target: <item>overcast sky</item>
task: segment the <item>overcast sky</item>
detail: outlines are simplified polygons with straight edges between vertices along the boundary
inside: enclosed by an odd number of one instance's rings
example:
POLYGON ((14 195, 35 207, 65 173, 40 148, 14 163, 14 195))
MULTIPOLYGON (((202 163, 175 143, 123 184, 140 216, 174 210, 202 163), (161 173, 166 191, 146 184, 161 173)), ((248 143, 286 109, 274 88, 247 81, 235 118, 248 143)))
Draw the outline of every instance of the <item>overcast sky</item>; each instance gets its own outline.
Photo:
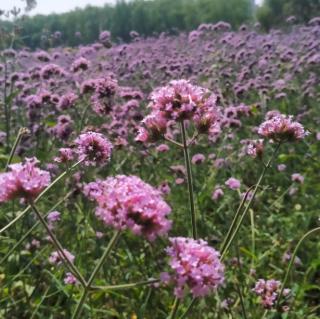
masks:
MULTIPOLYGON (((48 14, 53 12, 58 13, 62 12, 66 12, 78 7, 82 8, 89 4, 96 6, 102 6, 107 3, 115 3, 117 0, 37 0, 37 7, 33 10, 32 10, 31 14, 48 14)), ((13 8, 14 6, 19 7, 23 7, 23 3, 22 0, 0 0, 0 9, 4 10, 8 10, 13 8)), ((263 0, 254 0, 258 3, 262 3, 263 0)))

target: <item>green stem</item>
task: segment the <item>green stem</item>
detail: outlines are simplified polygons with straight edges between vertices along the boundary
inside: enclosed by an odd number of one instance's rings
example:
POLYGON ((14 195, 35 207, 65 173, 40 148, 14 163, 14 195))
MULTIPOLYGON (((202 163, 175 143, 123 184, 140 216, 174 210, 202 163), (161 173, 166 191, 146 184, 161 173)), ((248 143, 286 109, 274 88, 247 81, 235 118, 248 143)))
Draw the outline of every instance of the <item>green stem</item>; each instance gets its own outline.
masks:
POLYGON ((90 103, 88 103, 81 117, 79 128, 79 132, 81 132, 82 129, 84 124, 85 124, 85 118, 87 113, 90 106, 90 103))
MULTIPOLYGON (((48 186, 42 191, 34 201, 34 203, 36 203, 56 184, 64 177, 68 174, 79 165, 82 161, 79 161, 73 165, 67 170, 60 175, 48 186)), ((1 234, 8 229, 18 221, 22 218, 23 218, 26 213, 27 213, 31 208, 30 204, 26 209, 17 216, 10 222, 4 227, 0 230, 0 234, 1 234)))
POLYGON ((251 250, 252 255, 251 268, 254 268, 255 258, 255 226, 254 211, 252 210, 250 210, 250 214, 251 228, 251 250))
POLYGON ((6 138, 6 150, 9 151, 10 149, 10 119, 9 110, 7 102, 7 78, 8 76, 7 63, 5 60, 4 69, 4 89, 3 94, 4 106, 5 120, 6 138))
POLYGON ((247 190, 247 191, 243 197, 241 202, 239 206, 232 222, 230 226, 226 236, 222 244, 221 252, 222 251, 224 251, 226 245, 230 238, 237 223, 239 216, 240 218, 241 211, 247 199, 249 194, 254 187, 254 185, 247 190))
POLYGON ((168 319, 174 319, 176 316, 180 302, 180 299, 176 297, 175 298, 174 303, 173 305, 169 316, 168 319))
POLYGON ((246 313, 243 297, 241 289, 238 283, 235 283, 236 287, 240 300, 240 301, 242 312, 244 319, 247 319, 248 318, 246 313))
POLYGON ((160 280, 158 279, 149 279, 151 280, 147 280, 135 283, 124 284, 105 286, 92 286, 91 289, 94 290, 116 290, 133 288, 141 286, 145 286, 154 284, 160 282, 160 280))
POLYGON ((8 160, 6 164, 5 171, 7 172, 11 163, 16 150, 23 136, 24 135, 28 133, 30 131, 26 128, 21 128, 19 131, 13 146, 10 153, 8 160))
POLYGON ((185 162, 187 173, 187 178, 189 197, 190 210, 192 227, 192 235, 194 239, 197 239, 196 215, 195 212, 194 195, 193 188, 192 175, 190 159, 188 147, 187 142, 186 131, 184 121, 181 121, 181 133, 182 137, 184 154, 185 162))
POLYGON ((46 230, 53 244, 56 248, 61 256, 62 261, 65 265, 70 271, 72 273, 73 273, 84 287, 86 286, 86 282, 79 271, 67 257, 61 244, 55 236, 48 225, 43 217, 34 204, 31 201, 30 205, 32 209, 35 213, 37 216, 39 220, 46 230))
POLYGON ((164 137, 163 136, 164 140, 169 142, 175 145, 176 146, 181 147, 179 148, 183 148, 183 145, 180 143, 176 141, 165 136, 164 137))
POLYGON ((309 237, 315 233, 318 232, 320 232, 320 227, 318 227, 311 230, 302 236, 295 248, 294 252, 293 252, 292 256, 282 283, 281 289, 277 300, 276 308, 278 308, 280 303, 280 300, 282 296, 283 292, 289 276, 289 274, 291 270, 294 263, 295 258, 297 254, 298 250, 303 242, 309 237))
POLYGON ((275 156, 281 144, 279 143, 276 147, 274 151, 267 164, 265 165, 256 185, 253 191, 252 196, 249 202, 241 216, 239 221, 233 233, 230 237, 230 238, 222 249, 221 252, 221 260, 223 260, 226 254, 237 234, 249 209, 250 208, 252 203, 255 198, 257 192, 263 179, 275 156))
POLYGON ((106 249, 95 268, 94 269, 88 281, 85 286, 80 300, 72 317, 72 319, 76 319, 80 318, 82 312, 83 306, 85 302, 90 289, 91 285, 95 278, 97 274, 103 265, 105 261, 109 255, 113 247, 114 247, 118 240, 121 234, 121 230, 117 230, 114 234, 109 243, 106 249))
POLYGON ((192 309, 192 308, 197 300, 196 298, 193 298, 191 302, 184 313, 179 317, 179 319, 183 319, 187 317, 187 316, 190 312, 192 309))

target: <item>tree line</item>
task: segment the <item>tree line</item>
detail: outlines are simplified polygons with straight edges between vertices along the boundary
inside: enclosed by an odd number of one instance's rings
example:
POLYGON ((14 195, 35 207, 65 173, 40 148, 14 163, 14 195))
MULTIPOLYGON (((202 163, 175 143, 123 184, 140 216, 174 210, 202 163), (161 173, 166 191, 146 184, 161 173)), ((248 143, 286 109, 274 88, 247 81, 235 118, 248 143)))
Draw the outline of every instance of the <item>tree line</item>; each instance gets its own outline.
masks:
MULTIPOLYGON (((267 29, 284 22, 287 15, 297 15, 299 20, 305 21, 316 14, 320 14, 319 10, 320 6, 319 0, 265 0, 264 5, 258 8, 254 5, 254 0, 131 0, 118 0, 116 4, 99 7, 88 6, 83 9, 76 9, 68 13, 30 16, 24 16, 15 21, 20 27, 20 45, 25 45, 32 48, 43 47, 54 44, 73 46, 83 43, 92 43, 98 39, 101 30, 110 30, 115 41, 130 41, 130 31, 135 31, 144 36, 148 36, 164 32, 174 32, 178 30, 190 31, 202 23, 214 23, 220 21, 228 22, 236 29, 240 24, 254 22, 257 18, 261 23, 263 28, 267 29)), ((0 21, 2 29, 9 29, 13 26, 12 22, 0 21)))

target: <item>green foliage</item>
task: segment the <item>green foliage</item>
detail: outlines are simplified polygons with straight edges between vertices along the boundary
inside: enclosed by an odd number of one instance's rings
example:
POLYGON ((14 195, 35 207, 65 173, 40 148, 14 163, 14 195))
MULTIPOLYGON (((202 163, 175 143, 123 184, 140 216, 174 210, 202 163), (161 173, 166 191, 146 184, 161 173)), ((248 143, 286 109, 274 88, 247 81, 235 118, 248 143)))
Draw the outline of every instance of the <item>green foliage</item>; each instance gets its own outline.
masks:
MULTIPOLYGON (((22 28, 21 34, 23 40, 21 44, 26 45, 32 48, 42 47, 46 48, 48 45, 61 44, 69 46, 74 46, 80 43, 91 43, 96 41, 101 30, 111 30, 114 39, 120 38, 125 41, 130 40, 130 31, 134 30, 142 35, 147 36, 165 31, 184 30, 190 30, 196 27, 202 23, 214 23, 220 21, 227 21, 237 28, 240 24, 252 20, 252 7, 251 0, 173 0, 136 0, 130 1, 122 0, 118 0, 115 6, 107 5, 101 8, 88 6, 84 9, 76 9, 70 12, 62 14, 38 15, 31 17, 22 17, 19 22, 22 28), (62 39, 58 41, 50 38, 50 35, 56 31, 62 31, 62 39), (74 37, 76 32, 81 32, 81 38, 74 37), (47 36, 47 41, 41 40, 43 35, 47 36)), ((0 26, 5 24, 0 21, 0 26)))
POLYGON ((263 5, 257 11, 257 17, 259 21, 266 30, 269 30, 273 26, 278 26, 284 24, 287 17, 291 16, 295 16, 299 22, 308 22, 312 18, 320 15, 320 0, 265 0, 263 5))

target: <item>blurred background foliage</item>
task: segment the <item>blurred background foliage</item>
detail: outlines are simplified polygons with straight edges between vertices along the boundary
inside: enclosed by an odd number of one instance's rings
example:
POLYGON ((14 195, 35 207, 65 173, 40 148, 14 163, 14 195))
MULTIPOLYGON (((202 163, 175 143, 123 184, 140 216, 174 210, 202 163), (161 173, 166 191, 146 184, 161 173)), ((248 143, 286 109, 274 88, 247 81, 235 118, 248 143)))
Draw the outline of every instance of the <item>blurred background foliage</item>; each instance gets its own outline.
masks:
MULTIPOLYGON (((130 31, 135 30, 141 35, 148 36, 165 32, 190 31, 202 23, 214 23, 220 21, 229 22, 234 28, 238 28, 241 24, 260 22, 263 30, 267 31, 273 27, 278 27, 285 24, 287 17, 295 15, 297 22, 305 22, 314 17, 320 15, 320 0, 265 0, 262 6, 256 6, 253 0, 143 0, 134 0, 130 1, 120 0, 114 5, 106 5, 102 7, 89 6, 83 9, 76 9, 68 13, 58 14, 27 16, 20 17, 18 20, 22 35, 20 45, 25 45, 32 48, 45 47, 43 39, 54 32, 63 30, 62 36, 55 44, 60 45, 75 46, 79 44, 93 43, 97 38, 100 30, 110 30, 115 40, 119 42, 130 40, 130 31), (78 32, 78 36, 74 35, 78 32)), ((0 26, 4 29, 11 29, 14 23, 2 20, 0 26)))

